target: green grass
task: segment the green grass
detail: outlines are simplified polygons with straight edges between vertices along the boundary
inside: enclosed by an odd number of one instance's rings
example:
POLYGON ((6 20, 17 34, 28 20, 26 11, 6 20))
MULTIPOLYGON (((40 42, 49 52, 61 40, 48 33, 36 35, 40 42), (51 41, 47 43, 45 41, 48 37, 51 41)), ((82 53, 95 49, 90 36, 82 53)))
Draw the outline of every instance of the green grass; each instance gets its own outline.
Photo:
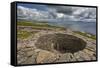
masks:
POLYGON ((96 36, 88 33, 84 33, 79 31, 74 31, 74 33, 76 33, 86 37, 90 38, 95 40, 96 38, 96 36))
POLYGON ((32 22, 24 21, 20 21, 16 23, 18 24, 16 25, 21 26, 32 26, 34 30, 35 29, 47 29, 52 28, 56 29, 56 28, 61 30, 65 30, 66 28, 60 26, 56 26, 50 25, 47 23, 46 22, 44 23, 40 22, 42 23, 38 22, 32 22))
MULTIPOLYGON (((50 30, 54 29, 65 30, 66 28, 59 26, 55 26, 49 25, 49 24, 45 22, 46 23, 34 22, 22 21, 18 21, 17 24, 17 26, 31 26, 33 28, 31 29, 44 30, 50 30)), ((17 35, 18 39, 26 39, 32 35, 33 35, 38 32, 31 32, 25 31, 18 29, 17 31, 17 35)))
POLYGON ((21 21, 16 23, 18 24, 16 25, 23 26, 33 26, 33 25, 31 22, 27 22, 21 21))
POLYGON ((17 30, 17 38, 20 39, 26 39, 32 35, 33 33, 25 31, 19 30, 17 30))
POLYGON ((38 26, 43 27, 54 27, 50 25, 49 25, 46 23, 32 22, 34 23, 30 22, 21 21, 16 23, 18 24, 16 25, 25 26, 36 26, 40 27, 38 26))

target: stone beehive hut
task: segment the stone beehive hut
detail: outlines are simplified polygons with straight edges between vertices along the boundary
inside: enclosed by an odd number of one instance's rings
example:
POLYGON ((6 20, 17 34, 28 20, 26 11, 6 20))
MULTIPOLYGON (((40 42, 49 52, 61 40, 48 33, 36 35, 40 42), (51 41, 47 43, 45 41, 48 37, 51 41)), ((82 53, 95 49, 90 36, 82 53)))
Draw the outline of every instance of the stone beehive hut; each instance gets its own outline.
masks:
POLYGON ((36 43, 35 44, 37 48, 49 51, 53 51, 52 52, 55 50, 59 52, 60 53, 64 53, 69 52, 67 53, 72 53, 82 50, 86 47, 86 42, 81 39, 71 35, 65 34, 56 33, 54 34, 49 34, 39 37, 36 43))

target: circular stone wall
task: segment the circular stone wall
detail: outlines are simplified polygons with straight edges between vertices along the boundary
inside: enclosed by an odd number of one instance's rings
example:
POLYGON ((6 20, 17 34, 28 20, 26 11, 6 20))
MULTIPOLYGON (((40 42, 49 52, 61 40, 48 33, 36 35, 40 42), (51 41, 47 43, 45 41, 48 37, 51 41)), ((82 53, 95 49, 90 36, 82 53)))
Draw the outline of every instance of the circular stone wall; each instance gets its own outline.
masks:
POLYGON ((35 42, 36 47, 41 49, 51 51, 55 50, 61 53, 65 53, 68 52, 72 53, 82 50, 86 47, 86 42, 79 38, 74 36, 65 34, 58 33, 56 34, 49 34, 39 37, 36 43, 35 42))

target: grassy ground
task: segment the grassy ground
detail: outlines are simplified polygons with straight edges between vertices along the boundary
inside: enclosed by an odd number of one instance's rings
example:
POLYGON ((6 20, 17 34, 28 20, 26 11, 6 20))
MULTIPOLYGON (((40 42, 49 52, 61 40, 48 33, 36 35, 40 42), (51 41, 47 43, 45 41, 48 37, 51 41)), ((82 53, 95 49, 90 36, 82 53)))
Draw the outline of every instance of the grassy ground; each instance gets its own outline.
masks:
POLYGON ((85 33, 78 31, 74 31, 74 33, 76 33, 86 37, 90 38, 95 40, 96 38, 96 36, 91 34, 85 33))
MULTIPOLYGON (((46 29, 47 31, 47 29, 51 30, 52 29, 56 29, 65 30, 65 28, 63 27, 54 26, 50 25, 49 24, 45 22, 46 23, 35 22, 31 23, 33 22, 23 21, 19 21, 18 23, 17 21, 17 26, 31 26, 33 30, 34 29, 41 30, 42 29, 46 29)), ((26 39, 29 37, 35 34, 36 33, 38 32, 29 32, 24 30, 24 31, 20 29, 17 30, 17 35, 18 39, 23 39, 21 40, 26 39)))
MULTIPOLYGON (((42 22, 36 22, 22 21, 18 21, 17 24, 17 26, 31 26, 33 30, 34 29, 39 29, 39 30, 43 29, 46 30, 44 29, 48 30, 46 29, 50 30, 53 29, 66 30, 66 28, 59 26, 50 25, 46 22, 40 23, 42 22)), ((17 37, 18 35, 18 38, 24 39, 29 37, 30 36, 36 32, 31 33, 26 31, 21 31, 19 28, 18 32, 17 37)), ((96 36, 88 33, 84 33, 79 31, 73 31, 73 32, 81 35, 92 39, 96 39, 96 36)))
POLYGON ((29 38, 31 36, 32 36, 38 32, 30 32, 21 30, 17 30, 17 38, 23 40, 29 38))
POLYGON ((46 23, 34 22, 30 22, 20 21, 16 23, 18 24, 16 25, 21 26, 32 26, 34 30, 35 29, 48 29, 52 28, 56 29, 65 30, 66 28, 59 26, 49 25, 49 24, 45 22, 46 23))
POLYGON ((20 39, 25 39, 32 35, 30 32, 19 30, 17 30, 17 38, 20 39))

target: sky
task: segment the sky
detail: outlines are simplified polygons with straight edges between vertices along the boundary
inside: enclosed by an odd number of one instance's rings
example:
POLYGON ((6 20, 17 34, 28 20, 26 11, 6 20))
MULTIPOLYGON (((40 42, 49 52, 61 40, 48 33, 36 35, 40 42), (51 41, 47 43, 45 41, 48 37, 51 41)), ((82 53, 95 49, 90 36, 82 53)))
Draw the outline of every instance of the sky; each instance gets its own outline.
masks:
POLYGON ((20 19, 26 20, 30 20, 34 21, 32 20, 43 21, 76 21, 91 22, 96 22, 96 8, 84 7, 80 7, 70 6, 66 6, 52 5, 44 5, 34 4, 18 3, 17 6, 17 18, 20 19))

